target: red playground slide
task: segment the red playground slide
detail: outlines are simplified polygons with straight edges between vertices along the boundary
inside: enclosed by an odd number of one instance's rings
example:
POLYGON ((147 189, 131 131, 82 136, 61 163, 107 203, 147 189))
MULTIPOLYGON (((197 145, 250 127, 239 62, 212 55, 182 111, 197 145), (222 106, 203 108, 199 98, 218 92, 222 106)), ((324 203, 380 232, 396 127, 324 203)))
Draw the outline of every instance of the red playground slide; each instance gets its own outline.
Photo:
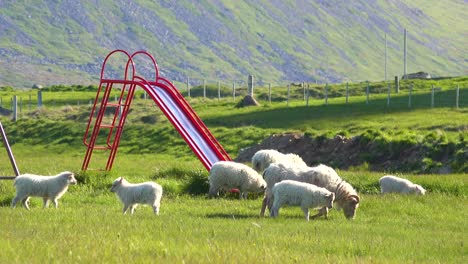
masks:
POLYGON ((167 79, 160 77, 155 58, 145 51, 139 51, 130 55, 122 50, 115 50, 106 57, 102 67, 100 84, 89 119, 88 125, 84 137, 84 144, 88 147, 81 170, 87 170, 94 149, 106 150, 110 152, 105 170, 111 170, 125 122, 134 94, 135 88, 138 87, 145 90, 166 116, 200 160, 205 167, 209 171, 215 162, 225 160, 232 160, 187 102, 176 87, 167 79), (113 79, 105 78, 106 63, 113 54, 123 54, 127 56, 125 72, 123 78, 113 79), (136 56, 149 59, 155 69, 155 81, 148 81, 137 74, 134 60, 136 56), (120 98, 114 102, 110 103, 109 98, 112 89, 120 91, 120 98), (105 117, 105 113, 109 113, 109 109, 114 112, 113 118, 105 117))

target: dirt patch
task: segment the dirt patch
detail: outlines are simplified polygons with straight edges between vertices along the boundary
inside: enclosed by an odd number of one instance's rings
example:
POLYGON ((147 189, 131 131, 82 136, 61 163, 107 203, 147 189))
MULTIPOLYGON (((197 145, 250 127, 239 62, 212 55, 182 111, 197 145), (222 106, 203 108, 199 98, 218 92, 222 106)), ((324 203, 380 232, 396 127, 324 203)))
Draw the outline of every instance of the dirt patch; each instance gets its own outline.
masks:
MULTIPOLYGON (((322 138, 320 137, 314 138, 300 134, 293 134, 282 134, 272 135, 265 139, 261 143, 242 150, 235 161, 240 162, 250 162, 252 157, 258 150, 265 149, 275 149, 283 153, 295 153, 302 157, 305 162, 310 166, 316 165, 321 163, 341 169, 363 166, 367 169, 377 171, 424 172, 429 172, 423 162, 425 151, 424 147, 417 145, 396 149, 392 144, 387 145, 383 145, 376 142, 366 140, 359 136, 349 138, 338 135, 331 139, 322 138)), ((447 173, 451 171, 450 166, 442 164, 437 170, 431 172, 443 173, 447 173)), ((450 163, 447 160, 445 164, 450 163)))

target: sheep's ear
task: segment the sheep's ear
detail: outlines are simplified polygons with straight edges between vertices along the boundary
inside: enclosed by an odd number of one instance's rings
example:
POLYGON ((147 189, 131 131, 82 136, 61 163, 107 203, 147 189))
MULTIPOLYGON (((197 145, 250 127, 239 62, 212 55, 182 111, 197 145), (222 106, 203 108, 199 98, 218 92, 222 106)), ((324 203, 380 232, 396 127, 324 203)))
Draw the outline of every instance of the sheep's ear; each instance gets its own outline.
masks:
POLYGON ((358 202, 359 204, 360 200, 359 196, 355 195, 350 195, 349 197, 356 201, 357 204, 358 202))
POLYGON ((119 183, 123 183, 122 182, 124 178, 122 177, 120 177, 119 183))

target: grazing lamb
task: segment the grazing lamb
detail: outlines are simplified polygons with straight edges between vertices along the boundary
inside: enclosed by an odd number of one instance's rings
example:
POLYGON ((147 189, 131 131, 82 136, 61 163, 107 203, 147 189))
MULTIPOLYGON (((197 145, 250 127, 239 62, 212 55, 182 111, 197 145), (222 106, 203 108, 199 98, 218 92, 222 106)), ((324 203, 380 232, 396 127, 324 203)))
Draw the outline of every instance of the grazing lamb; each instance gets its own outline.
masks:
POLYGON ((394 192, 395 193, 410 194, 425 195, 426 191, 423 187, 417 184, 415 184, 410 181, 409 180, 390 175, 387 175, 382 177, 379 181, 381 189, 381 193, 390 193, 394 192))
POLYGON ((210 170, 209 181, 210 186, 209 193, 210 197, 218 196, 220 190, 239 189, 239 198, 247 199, 247 192, 259 192, 264 191, 266 187, 266 183, 260 174, 248 166, 241 163, 237 163, 232 161, 219 161, 214 164, 210 170))
POLYGON ((284 154, 276 150, 270 149, 263 149, 265 150, 260 150, 256 152, 252 158, 252 166, 255 170, 259 172, 263 172, 270 164, 275 163, 283 163, 288 164, 292 166, 305 167, 307 166, 300 156, 292 153, 284 154))
POLYGON ((338 210, 343 209, 345 217, 349 219, 354 218, 360 199, 353 187, 348 183, 340 178, 333 168, 321 164, 315 167, 293 167, 282 164, 271 164, 265 171, 263 175, 267 183, 267 187, 264 200, 262 204, 260 215, 264 216, 266 207, 271 208, 273 202, 271 198, 272 195, 271 188, 274 184, 283 180, 293 180, 313 184, 317 186, 325 188, 335 194, 335 200, 338 210))
POLYGON ((285 180, 278 183, 276 183, 272 189, 273 204, 270 213, 271 217, 277 217, 279 214, 279 209, 284 205, 300 206, 304 214, 307 221, 309 221, 309 208, 315 209, 320 208, 319 213, 311 217, 314 218, 324 215, 328 219, 328 209, 333 207, 335 195, 331 192, 324 188, 318 187, 312 184, 290 180, 285 180))
POLYGON ((125 215, 129 207, 132 215, 133 215, 134 211, 138 204, 147 204, 152 206, 155 215, 159 215, 160 205, 161 200, 163 192, 162 188, 159 184, 152 182, 147 182, 136 184, 132 184, 127 181, 122 177, 118 177, 113 183, 111 188, 111 192, 115 192, 121 201, 124 205, 123 212, 125 215))
POLYGON ((77 182, 72 172, 66 171, 54 176, 44 176, 29 174, 24 174, 15 178, 14 185, 16 189, 16 195, 12 201, 13 209, 20 200, 27 210, 30 210, 29 205, 29 198, 32 196, 43 198, 43 208, 47 208, 49 204, 49 200, 51 200, 56 208, 58 208, 58 201, 66 192, 70 184, 76 184, 77 182))

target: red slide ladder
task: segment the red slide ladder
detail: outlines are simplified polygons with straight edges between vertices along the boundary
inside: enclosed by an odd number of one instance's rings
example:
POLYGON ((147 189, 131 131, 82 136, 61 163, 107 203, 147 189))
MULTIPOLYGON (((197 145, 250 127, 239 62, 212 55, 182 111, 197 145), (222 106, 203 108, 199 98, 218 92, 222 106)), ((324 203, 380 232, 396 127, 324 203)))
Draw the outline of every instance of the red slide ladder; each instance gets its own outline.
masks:
POLYGON ((108 54, 102 66, 100 83, 89 118, 83 141, 87 149, 82 166, 83 171, 87 170, 94 150, 100 150, 109 151, 106 167, 107 172, 111 170, 117 152, 124 126, 134 95, 135 90, 138 86, 147 92, 188 144, 208 171, 214 163, 221 160, 232 160, 173 84, 166 79, 159 77, 155 58, 145 51, 140 51, 130 54, 122 50, 115 50, 108 54), (128 58, 123 77, 119 79, 107 79, 105 75, 105 69, 109 59, 113 54, 123 54, 128 58), (150 59, 155 69, 155 81, 149 82, 136 74, 134 58, 143 56, 150 59), (108 101, 113 90, 120 90, 118 98, 113 102, 108 101))

